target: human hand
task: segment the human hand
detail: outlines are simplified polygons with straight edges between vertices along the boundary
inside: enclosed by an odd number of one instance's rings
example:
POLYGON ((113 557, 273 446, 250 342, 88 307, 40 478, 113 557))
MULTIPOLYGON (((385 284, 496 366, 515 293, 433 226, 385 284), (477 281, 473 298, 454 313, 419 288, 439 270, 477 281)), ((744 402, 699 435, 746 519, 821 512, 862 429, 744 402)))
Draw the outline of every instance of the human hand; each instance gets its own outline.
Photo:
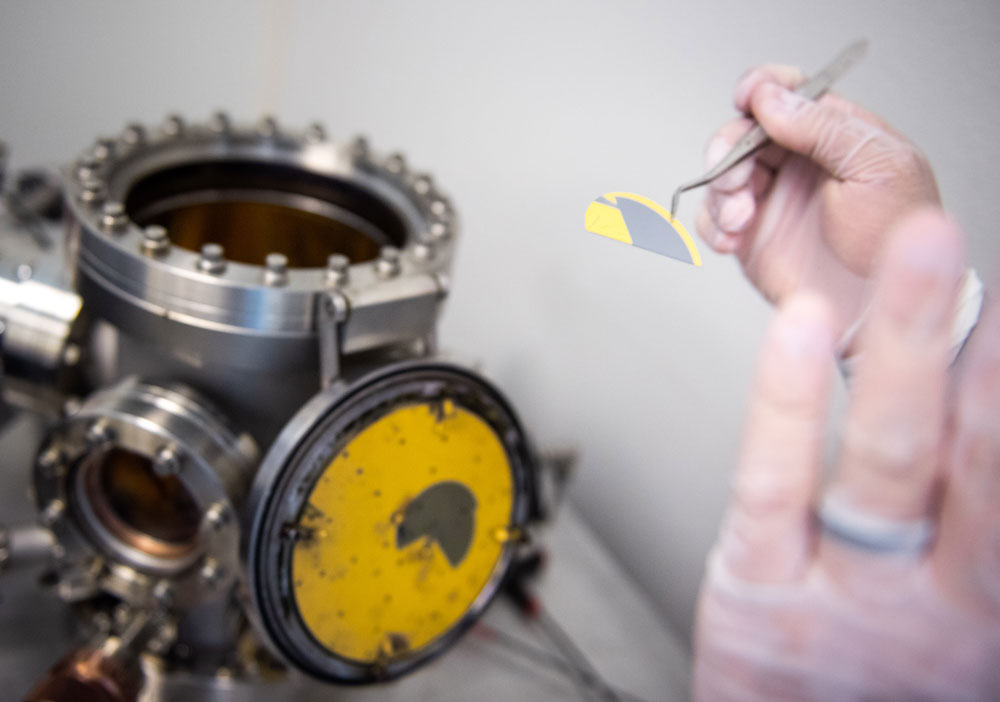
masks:
POLYGON ((700 599, 695 642, 695 698, 705 700, 1000 700, 1000 385, 1000 307, 987 305, 957 374, 949 374, 952 314, 962 270, 961 237, 955 226, 935 212, 922 212, 897 225, 876 273, 870 312, 859 341, 862 352, 854 379, 838 465, 817 506, 824 424, 830 392, 835 334, 830 309, 820 297, 803 292, 786 301, 772 323, 761 355, 730 507, 712 555, 700 599))
MULTIPOLYGON (((748 71, 736 88, 734 102, 738 111, 754 117, 775 143, 714 181, 696 220, 697 231, 717 253, 735 253, 749 279, 771 303, 780 304, 793 293, 807 288, 818 292, 833 303, 835 332, 838 338, 862 316, 868 276, 885 242, 886 232, 900 215, 922 205, 940 205, 940 198, 930 165, 914 144, 875 115, 831 93, 814 103, 790 91, 806 80, 798 68, 770 64, 748 71)), ((713 166, 751 126, 750 118, 740 117, 722 127, 709 143, 706 159, 713 166)))

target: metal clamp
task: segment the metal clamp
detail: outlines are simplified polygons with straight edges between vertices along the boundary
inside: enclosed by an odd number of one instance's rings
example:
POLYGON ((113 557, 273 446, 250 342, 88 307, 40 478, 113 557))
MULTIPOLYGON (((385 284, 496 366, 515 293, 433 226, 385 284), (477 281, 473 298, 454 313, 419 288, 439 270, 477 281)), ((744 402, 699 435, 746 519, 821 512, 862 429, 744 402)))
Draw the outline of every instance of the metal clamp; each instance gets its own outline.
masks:
POLYGON ((340 374, 340 359, 342 352, 341 341, 343 337, 342 328, 349 315, 350 305, 346 295, 335 290, 318 294, 317 334, 319 342, 321 388, 325 389, 333 385, 340 374))

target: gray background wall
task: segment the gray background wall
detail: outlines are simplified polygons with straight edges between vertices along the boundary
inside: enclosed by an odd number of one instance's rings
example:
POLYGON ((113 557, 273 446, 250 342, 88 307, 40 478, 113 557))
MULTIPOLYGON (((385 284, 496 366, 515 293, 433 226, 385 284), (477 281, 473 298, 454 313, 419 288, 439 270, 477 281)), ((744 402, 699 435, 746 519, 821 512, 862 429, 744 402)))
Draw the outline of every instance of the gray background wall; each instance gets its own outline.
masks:
MULTIPOLYGON (((582 215, 590 199, 610 190, 632 190, 666 202, 676 184, 700 171, 703 145, 716 127, 731 116, 731 90, 741 71, 761 61, 791 62, 813 70, 854 37, 867 36, 873 42, 869 57, 840 83, 839 90, 876 111, 920 143, 935 165, 945 202, 970 233, 970 260, 984 270, 996 252, 1000 106, 1000 5, 994 0, 703 2, 263 2, 72 2, 2 0, 0 12, 0 137, 11 143, 15 165, 66 162, 98 135, 113 133, 128 120, 158 121, 171 109, 198 119, 221 107, 246 120, 271 111, 290 124, 322 119, 335 136, 366 132, 378 149, 403 149, 413 163, 430 170, 457 203, 465 228, 442 332, 445 345, 477 360, 506 388, 542 444, 575 444, 582 458, 571 497, 678 631, 687 634, 703 559, 719 519, 736 450, 751 368, 768 312, 734 265, 701 247, 705 267, 693 269, 585 233, 582 215)), ((679 216, 691 229, 700 193, 684 197, 679 216)))

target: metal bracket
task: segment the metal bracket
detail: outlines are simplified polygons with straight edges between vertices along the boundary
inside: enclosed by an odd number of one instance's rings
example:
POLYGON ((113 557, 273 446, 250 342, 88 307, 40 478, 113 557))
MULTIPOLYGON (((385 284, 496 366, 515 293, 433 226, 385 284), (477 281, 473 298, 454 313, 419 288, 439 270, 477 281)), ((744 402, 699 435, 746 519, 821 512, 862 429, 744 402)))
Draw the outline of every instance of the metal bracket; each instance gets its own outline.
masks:
POLYGON ((334 290, 319 294, 318 299, 317 331, 319 343, 321 388, 325 389, 331 386, 340 375, 340 360, 342 349, 343 326, 349 315, 350 306, 347 297, 339 291, 334 290))

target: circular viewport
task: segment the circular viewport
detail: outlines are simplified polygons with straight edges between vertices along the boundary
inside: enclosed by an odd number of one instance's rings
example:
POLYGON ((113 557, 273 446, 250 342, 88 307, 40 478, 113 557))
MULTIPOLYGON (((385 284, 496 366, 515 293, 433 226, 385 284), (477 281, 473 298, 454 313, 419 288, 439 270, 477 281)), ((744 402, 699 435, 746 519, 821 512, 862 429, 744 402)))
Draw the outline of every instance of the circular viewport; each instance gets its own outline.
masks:
POLYGON ((291 268, 323 268, 332 254, 345 255, 353 264, 376 259, 382 246, 405 247, 408 229, 395 209, 383 199, 353 183, 286 165, 252 161, 212 161, 186 164, 153 173, 131 186, 124 205, 131 219, 141 226, 158 225, 165 227, 172 244, 197 253, 207 242, 221 245, 228 260, 262 266, 268 253, 284 253, 291 268))
POLYGON ((178 559, 188 554, 195 548, 201 516, 201 512, 192 496, 175 475, 160 476, 154 471, 152 460, 140 454, 116 447, 92 459, 82 466, 84 498, 88 501, 94 515, 114 541, 158 559, 178 559))

